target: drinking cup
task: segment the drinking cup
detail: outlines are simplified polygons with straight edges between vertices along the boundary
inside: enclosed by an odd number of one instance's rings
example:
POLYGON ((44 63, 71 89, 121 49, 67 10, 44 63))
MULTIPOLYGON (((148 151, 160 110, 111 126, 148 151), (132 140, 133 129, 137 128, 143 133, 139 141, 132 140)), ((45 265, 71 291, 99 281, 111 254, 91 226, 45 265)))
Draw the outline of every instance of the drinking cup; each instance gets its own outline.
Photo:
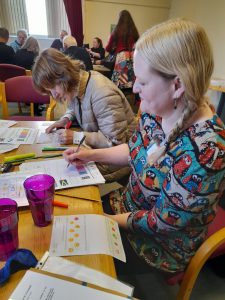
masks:
POLYGON ((18 214, 17 205, 16 201, 13 200, 8 198, 1 198, 0 201, 0 260, 3 261, 8 259, 18 247, 18 214))
POLYGON ((34 222, 36 226, 42 227, 46 226, 51 223, 53 216, 53 203, 55 187, 55 181, 53 177, 49 175, 45 174, 39 174, 31 176, 24 181, 24 187, 25 191, 29 204, 34 222))

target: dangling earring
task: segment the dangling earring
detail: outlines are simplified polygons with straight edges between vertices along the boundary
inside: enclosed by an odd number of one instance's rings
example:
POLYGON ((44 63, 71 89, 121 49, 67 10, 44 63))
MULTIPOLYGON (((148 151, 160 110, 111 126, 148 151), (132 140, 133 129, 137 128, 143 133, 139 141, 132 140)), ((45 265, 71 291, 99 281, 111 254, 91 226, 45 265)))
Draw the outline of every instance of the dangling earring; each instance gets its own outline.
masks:
POLYGON ((174 101, 174 109, 177 109, 177 98, 175 98, 174 101))

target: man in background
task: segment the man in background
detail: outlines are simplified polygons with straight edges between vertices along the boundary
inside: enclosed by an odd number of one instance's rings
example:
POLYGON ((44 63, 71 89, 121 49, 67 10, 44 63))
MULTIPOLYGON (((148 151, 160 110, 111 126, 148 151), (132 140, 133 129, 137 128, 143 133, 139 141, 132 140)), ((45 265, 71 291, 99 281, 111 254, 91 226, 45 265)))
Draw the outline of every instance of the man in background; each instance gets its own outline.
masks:
POLYGON ((8 41, 9 37, 9 32, 6 28, 2 27, 0 27, 0 63, 10 64, 14 64, 14 58, 15 54, 12 47, 6 45, 8 41))
POLYGON ((15 53, 20 49, 21 49, 21 48, 25 42, 27 38, 27 31, 24 29, 19 29, 17 32, 17 39, 14 41, 10 43, 10 45, 13 49, 15 53))
POLYGON ((68 35, 67 31, 65 30, 61 30, 60 34, 59 39, 55 39, 50 47, 53 48, 54 48, 60 51, 63 51, 63 38, 68 35))
POLYGON ((91 59, 89 53, 83 48, 77 46, 77 42, 75 38, 69 35, 68 35, 64 37, 63 41, 64 53, 65 55, 69 55, 71 58, 82 61, 84 63, 86 71, 93 70, 93 67, 91 59))

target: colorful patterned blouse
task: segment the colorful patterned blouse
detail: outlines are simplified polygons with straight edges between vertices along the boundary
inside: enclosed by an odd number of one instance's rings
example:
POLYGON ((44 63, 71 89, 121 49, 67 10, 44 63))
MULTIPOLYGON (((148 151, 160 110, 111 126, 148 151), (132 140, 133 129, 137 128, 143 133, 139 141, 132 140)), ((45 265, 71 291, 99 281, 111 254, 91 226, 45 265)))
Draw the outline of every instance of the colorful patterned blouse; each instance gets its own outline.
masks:
POLYGON ((225 186, 225 126, 216 114, 212 119, 198 123, 183 131, 175 141, 168 145, 166 153, 152 167, 147 163, 147 156, 156 145, 155 140, 164 140, 164 135, 159 118, 144 113, 141 117, 139 129, 134 133, 129 142, 130 156, 130 163, 132 170, 128 185, 122 193, 120 189, 110 194, 110 203, 115 213, 132 212, 128 220, 128 225, 131 232, 127 236, 134 250, 151 266, 169 272, 182 271, 206 237, 208 224, 212 221, 215 215, 219 194, 225 186))

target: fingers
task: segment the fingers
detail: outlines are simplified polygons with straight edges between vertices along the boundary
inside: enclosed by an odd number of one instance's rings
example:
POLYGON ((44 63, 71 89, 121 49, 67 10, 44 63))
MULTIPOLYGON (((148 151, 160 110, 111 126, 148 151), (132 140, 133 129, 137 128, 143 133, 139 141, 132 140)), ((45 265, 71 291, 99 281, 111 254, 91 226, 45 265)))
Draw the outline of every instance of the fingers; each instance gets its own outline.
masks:
POLYGON ((48 134, 52 132, 52 130, 56 128, 55 122, 54 124, 53 124, 47 128, 46 128, 45 132, 48 134))

